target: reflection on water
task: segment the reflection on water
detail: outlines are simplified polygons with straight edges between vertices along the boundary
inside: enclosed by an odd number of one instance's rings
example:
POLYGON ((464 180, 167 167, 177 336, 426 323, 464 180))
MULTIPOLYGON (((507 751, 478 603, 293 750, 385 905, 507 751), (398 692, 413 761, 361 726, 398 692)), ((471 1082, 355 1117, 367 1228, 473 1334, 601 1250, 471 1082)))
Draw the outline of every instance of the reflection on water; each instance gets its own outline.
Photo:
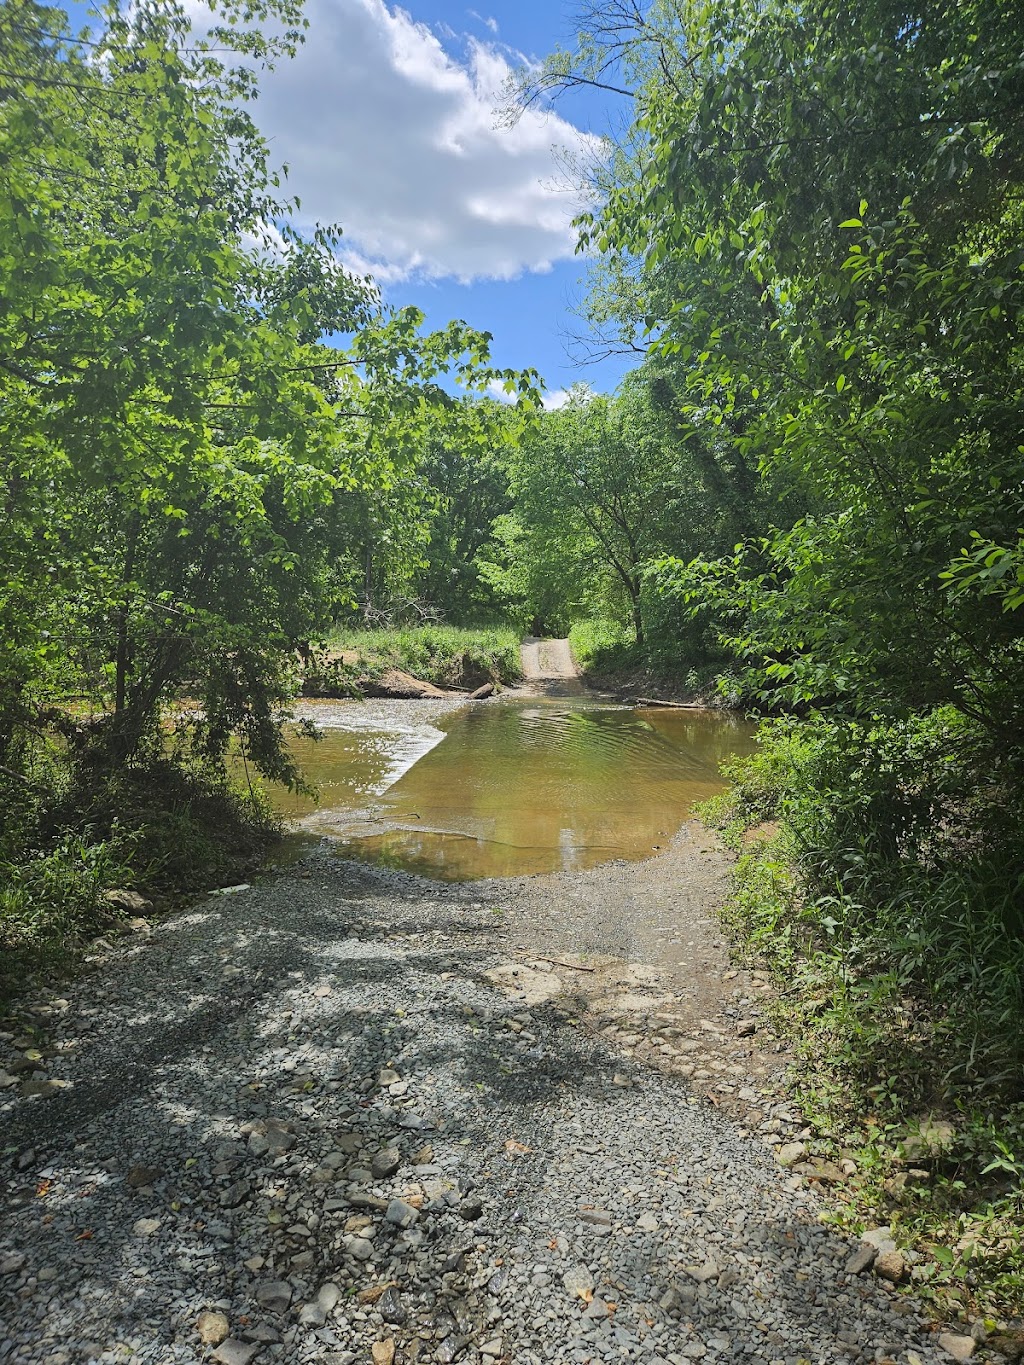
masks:
MULTIPOLYGON (((413 710, 403 725, 374 731, 353 711, 353 727, 325 729, 322 741, 295 740, 295 749, 309 779, 320 788, 320 806, 286 793, 274 800, 282 814, 300 818, 303 830, 334 835, 343 853, 452 881, 589 867, 615 858, 638 859, 667 844, 695 803, 723 789, 718 764, 734 754, 753 751, 753 726, 718 714, 679 710, 635 710, 573 698, 492 703, 459 709, 428 724, 417 724, 413 710)), ((347 714, 336 718, 348 727, 347 714)))

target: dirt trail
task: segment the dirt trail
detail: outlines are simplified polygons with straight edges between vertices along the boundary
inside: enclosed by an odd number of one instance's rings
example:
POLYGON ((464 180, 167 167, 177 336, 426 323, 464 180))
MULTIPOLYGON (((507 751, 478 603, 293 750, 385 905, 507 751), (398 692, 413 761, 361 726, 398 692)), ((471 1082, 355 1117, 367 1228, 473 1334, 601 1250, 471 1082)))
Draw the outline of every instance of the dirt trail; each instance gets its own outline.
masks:
POLYGON ((523 640, 521 647, 521 659, 524 682, 523 691, 545 695, 574 695, 584 692, 584 687, 567 639, 540 639, 529 636, 523 640))

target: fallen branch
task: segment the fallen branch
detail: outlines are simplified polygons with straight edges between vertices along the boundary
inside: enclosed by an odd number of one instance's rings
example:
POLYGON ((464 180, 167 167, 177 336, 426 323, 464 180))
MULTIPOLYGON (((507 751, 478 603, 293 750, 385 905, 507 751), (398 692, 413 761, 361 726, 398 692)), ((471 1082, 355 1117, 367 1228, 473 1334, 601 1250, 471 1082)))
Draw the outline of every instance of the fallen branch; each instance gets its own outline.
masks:
POLYGON ((598 970, 595 968, 571 963, 560 960, 547 957, 538 957, 533 960, 540 961, 578 971, 593 973, 598 970))
POLYGON ((705 710, 712 709, 700 703, 683 703, 660 699, 640 697, 636 701, 636 706, 657 707, 663 707, 677 709, 687 709, 705 710))

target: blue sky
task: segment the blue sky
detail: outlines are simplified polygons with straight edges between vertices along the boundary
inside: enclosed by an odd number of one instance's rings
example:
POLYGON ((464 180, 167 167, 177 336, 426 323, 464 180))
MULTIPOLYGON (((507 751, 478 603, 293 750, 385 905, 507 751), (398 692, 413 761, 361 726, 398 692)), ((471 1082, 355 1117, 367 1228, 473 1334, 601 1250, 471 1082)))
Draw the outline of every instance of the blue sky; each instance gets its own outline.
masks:
MULTIPOLYGON (((512 127, 497 120, 502 86, 514 67, 539 60, 557 45, 573 46, 575 0, 403 0, 305 0, 309 29, 297 57, 261 77, 259 99, 251 110, 270 144, 271 162, 289 167, 287 191, 302 201, 296 225, 331 224, 343 227, 342 260, 352 269, 373 275, 389 303, 423 308, 432 327, 458 317, 493 334, 493 360, 498 366, 539 369, 555 405, 576 380, 609 392, 637 359, 614 357, 584 365, 585 347, 571 341, 586 330, 578 309, 586 288, 586 262, 574 254, 573 217, 585 203, 585 169, 607 155, 601 135, 624 117, 622 97, 588 92, 524 114, 512 127)), ((201 24, 209 12, 202 0, 181 0, 201 24)), ((68 4, 75 24, 85 19, 85 5, 68 4)))
POLYGON ((580 366, 581 347, 570 340, 585 329, 576 314, 585 286, 585 263, 573 254, 572 216, 582 205, 579 167, 605 155, 599 137, 614 116, 615 97, 578 99, 524 115, 513 128, 495 122, 501 86, 513 66, 540 58, 558 44, 572 45, 572 0, 504 0, 471 6, 452 0, 408 0, 400 7, 389 0, 306 0, 310 27, 300 55, 264 80, 255 115, 271 143, 272 157, 290 166, 289 188, 301 198, 299 221, 338 223, 346 230, 343 257, 352 267, 373 273, 389 302, 422 307, 432 325, 458 317, 493 334, 495 364, 539 369, 555 399, 578 379, 608 391, 636 361, 614 358, 580 366))

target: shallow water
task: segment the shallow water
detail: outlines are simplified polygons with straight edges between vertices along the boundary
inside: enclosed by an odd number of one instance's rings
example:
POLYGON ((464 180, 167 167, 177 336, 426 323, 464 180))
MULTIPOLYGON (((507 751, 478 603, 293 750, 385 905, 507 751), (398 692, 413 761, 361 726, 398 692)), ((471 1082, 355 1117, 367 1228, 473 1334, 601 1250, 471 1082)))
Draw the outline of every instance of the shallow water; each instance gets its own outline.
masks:
POLYGON ((724 789, 718 765, 726 758, 754 750, 753 726, 712 712, 658 709, 638 710, 577 697, 498 700, 420 718, 415 702, 373 708, 359 703, 335 704, 315 717, 323 727, 321 741, 294 740, 294 749, 309 779, 320 788, 320 804, 279 790, 271 795, 280 813, 298 821, 298 830, 336 837, 339 853, 452 881, 586 868, 615 859, 639 860, 667 846, 695 803, 724 789))

